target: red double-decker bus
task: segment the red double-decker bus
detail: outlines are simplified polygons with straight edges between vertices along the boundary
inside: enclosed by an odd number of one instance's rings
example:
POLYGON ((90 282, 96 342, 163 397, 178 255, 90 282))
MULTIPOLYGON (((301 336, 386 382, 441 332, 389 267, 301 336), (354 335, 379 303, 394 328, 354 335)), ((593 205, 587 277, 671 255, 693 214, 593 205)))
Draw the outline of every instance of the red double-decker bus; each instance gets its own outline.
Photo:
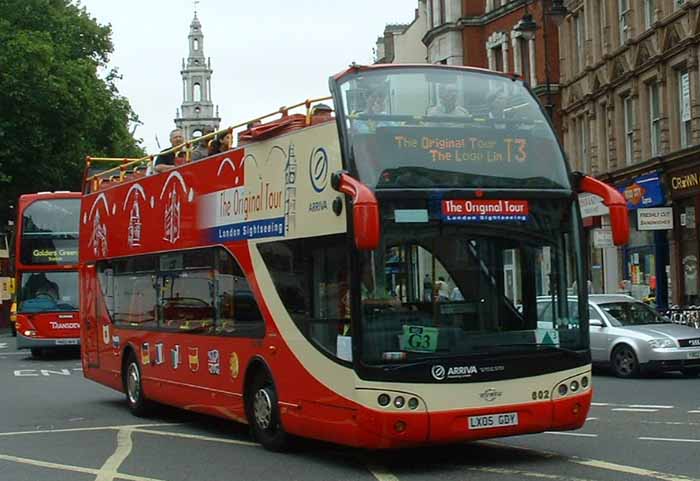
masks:
POLYGON ((61 191, 22 195, 19 199, 15 241, 16 313, 17 349, 30 349, 33 356, 40 356, 44 349, 79 345, 80 329, 78 274, 78 246, 80 204, 81 193, 61 191))
POLYGON ((304 102, 305 114, 287 112, 240 132, 247 123, 230 128, 238 133, 238 148, 148 176, 150 158, 139 159, 86 178, 81 217, 82 357, 85 376, 125 393, 128 407, 143 416, 151 400, 250 424, 256 439, 270 449, 281 449, 290 433, 354 446, 388 448, 578 428, 584 424, 591 400, 591 368, 581 222, 576 192, 596 192, 610 208, 614 241, 623 244, 629 234, 625 200, 617 191, 591 178, 571 172, 545 113, 525 84, 516 77, 469 68, 425 65, 354 67, 330 79, 335 115, 304 102))

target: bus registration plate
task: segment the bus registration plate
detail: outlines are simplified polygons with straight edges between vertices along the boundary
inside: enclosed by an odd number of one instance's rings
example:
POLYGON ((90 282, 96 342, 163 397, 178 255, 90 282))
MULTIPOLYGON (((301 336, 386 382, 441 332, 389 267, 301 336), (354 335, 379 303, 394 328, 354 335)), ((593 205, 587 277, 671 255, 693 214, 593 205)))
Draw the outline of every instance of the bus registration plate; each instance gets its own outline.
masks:
POLYGON ((475 416, 470 416, 468 419, 469 429, 473 430, 476 429, 482 429, 507 426, 514 426, 518 425, 518 413, 514 412, 510 413, 506 413, 489 415, 475 416))
POLYGON ((77 345, 79 340, 75 339, 58 339, 56 340, 55 341, 55 345, 77 345))

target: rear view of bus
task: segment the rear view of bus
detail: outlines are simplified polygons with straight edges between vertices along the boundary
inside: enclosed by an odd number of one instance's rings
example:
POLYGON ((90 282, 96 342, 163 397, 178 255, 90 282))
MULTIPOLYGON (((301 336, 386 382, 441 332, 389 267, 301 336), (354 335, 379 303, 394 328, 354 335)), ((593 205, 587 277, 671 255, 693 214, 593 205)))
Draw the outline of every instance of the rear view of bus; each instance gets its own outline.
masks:
POLYGON ((77 271, 78 257, 78 234, 80 207, 80 194, 67 192, 25 194, 19 198, 16 241, 16 289, 17 305, 16 324, 18 349, 31 349, 32 355, 39 356, 43 349, 79 345, 80 332, 78 275, 77 271))
POLYGON ((585 421, 592 394, 587 310, 581 226, 576 193, 592 186, 617 210, 613 220, 616 239, 624 243, 627 227, 623 202, 616 192, 593 179, 571 173, 547 116, 523 82, 516 78, 472 69, 399 66, 354 67, 330 80, 341 123, 342 149, 350 171, 336 176, 336 184, 347 193, 369 188, 376 199, 377 215, 368 212, 372 199, 353 212, 356 249, 352 264, 355 320, 353 325, 354 363, 365 400, 383 413, 384 435, 396 440, 414 437, 440 442, 580 427, 585 421), (539 316, 544 306, 556 313, 553 323, 543 323, 539 316), (430 425, 425 433, 415 426, 430 425), (568 303, 572 295, 582 302, 568 303), (418 415, 427 413, 428 423, 418 415))

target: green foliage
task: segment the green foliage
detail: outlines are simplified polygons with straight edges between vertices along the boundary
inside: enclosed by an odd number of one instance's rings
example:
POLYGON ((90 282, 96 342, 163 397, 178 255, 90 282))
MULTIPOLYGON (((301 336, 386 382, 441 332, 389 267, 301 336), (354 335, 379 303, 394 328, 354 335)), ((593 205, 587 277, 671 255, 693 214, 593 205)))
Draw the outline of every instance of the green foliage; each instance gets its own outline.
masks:
POLYGON ((86 156, 141 156, 143 152, 129 131, 129 123, 139 122, 126 99, 119 94, 114 82, 120 77, 115 69, 101 79, 99 71, 103 70, 113 49, 110 26, 99 25, 84 9, 68 0, 0 0, 0 124, 0 221, 4 225, 7 219, 9 203, 15 203, 19 194, 47 190, 79 190, 86 156))

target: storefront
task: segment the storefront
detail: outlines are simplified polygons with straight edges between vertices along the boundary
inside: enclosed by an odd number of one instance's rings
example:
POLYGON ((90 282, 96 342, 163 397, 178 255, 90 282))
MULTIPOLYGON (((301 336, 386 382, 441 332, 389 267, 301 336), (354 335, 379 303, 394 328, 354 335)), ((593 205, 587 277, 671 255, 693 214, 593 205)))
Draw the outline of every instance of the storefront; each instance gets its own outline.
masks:
POLYGON ((700 166, 696 166, 668 173, 668 182, 673 203, 673 220, 674 224, 673 237, 675 264, 678 268, 674 270, 674 286, 678 287, 675 291, 673 302, 685 306, 700 305, 700 297, 698 273, 698 260, 700 256, 698 240, 698 230, 699 226, 696 213, 700 207, 700 166))
POLYGON ((666 308, 668 304, 669 278, 670 271, 668 234, 673 228, 674 220, 672 207, 665 207, 666 201, 659 172, 652 172, 633 179, 617 187, 627 201, 630 218, 630 242, 621 249, 621 281, 620 290, 636 298, 655 305, 659 308, 666 308))

